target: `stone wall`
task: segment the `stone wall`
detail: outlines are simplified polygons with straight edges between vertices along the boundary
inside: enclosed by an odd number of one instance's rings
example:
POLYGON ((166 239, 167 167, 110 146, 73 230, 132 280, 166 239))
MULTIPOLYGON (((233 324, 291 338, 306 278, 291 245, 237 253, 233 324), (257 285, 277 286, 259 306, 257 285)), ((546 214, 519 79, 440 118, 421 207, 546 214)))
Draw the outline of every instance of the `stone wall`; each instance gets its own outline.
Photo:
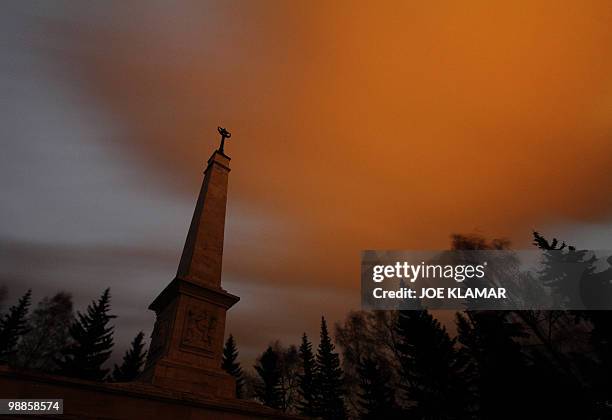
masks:
MULTIPOLYGON (((20 371, 4 366, 0 366, 0 398, 60 398, 64 400, 64 415, 48 418, 77 419, 170 419, 174 420, 193 419, 233 420, 266 419, 298 420, 302 417, 284 414, 263 406, 257 403, 238 399, 206 398, 192 394, 173 391, 141 382, 119 383, 99 383, 51 375, 20 371)), ((33 416, 22 416, 29 419, 33 416)), ((45 418, 43 415, 36 418, 45 418)))

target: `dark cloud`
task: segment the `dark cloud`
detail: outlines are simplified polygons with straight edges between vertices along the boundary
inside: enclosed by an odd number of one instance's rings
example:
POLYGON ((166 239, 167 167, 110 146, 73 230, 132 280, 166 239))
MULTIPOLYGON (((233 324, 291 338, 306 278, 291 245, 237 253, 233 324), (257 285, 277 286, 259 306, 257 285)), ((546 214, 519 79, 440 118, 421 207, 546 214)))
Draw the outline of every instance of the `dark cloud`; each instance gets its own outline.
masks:
POLYGON ((142 329, 149 335, 153 324, 154 314, 146 309, 149 304, 170 279, 159 274, 166 272, 170 275, 175 265, 176 256, 166 252, 159 252, 149 249, 138 249, 121 247, 44 245, 11 241, 0 241, 0 265, 2 269, 0 284, 7 285, 10 301, 14 301, 28 289, 32 289, 34 302, 63 290, 72 294, 78 310, 83 311, 88 303, 98 298, 106 287, 111 287, 113 313, 117 315, 115 338, 116 344, 115 357, 119 357, 137 332, 142 329))
MULTIPOLYGON (((10 301, 14 301, 28 289, 32 289, 34 302, 65 289, 73 295, 77 309, 82 311, 90 301, 97 299, 106 287, 111 287, 112 299, 112 312, 117 315, 114 358, 119 359, 137 331, 143 330, 149 336, 155 316, 147 307, 172 278, 176 271, 178 256, 176 252, 162 251, 150 248, 138 248, 102 246, 78 246, 44 245, 2 240, 0 244, 0 284, 7 287, 10 301)), ((324 290, 314 287, 291 287, 280 288, 261 286, 265 283, 254 278, 236 279, 226 275, 225 288, 242 297, 242 301, 229 312, 227 333, 233 333, 240 343, 243 360, 251 362, 268 342, 278 339, 286 343, 297 343, 304 331, 317 340, 317 328, 320 315, 324 314, 333 320, 341 319, 347 311, 358 306, 358 293, 341 290, 324 290)))

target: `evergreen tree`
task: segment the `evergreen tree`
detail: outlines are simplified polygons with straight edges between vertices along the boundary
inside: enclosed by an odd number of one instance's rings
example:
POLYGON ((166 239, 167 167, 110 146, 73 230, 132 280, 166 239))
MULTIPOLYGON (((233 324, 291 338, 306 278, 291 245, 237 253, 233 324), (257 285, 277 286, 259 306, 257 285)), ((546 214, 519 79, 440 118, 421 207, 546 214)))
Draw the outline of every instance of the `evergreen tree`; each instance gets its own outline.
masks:
POLYGON ((409 412, 417 418, 426 419, 454 419, 465 418, 468 406, 463 375, 464 364, 462 359, 455 349, 455 342, 448 335, 445 328, 426 310, 399 311, 397 323, 397 334, 398 338, 397 351, 402 373, 401 386, 406 395, 406 399, 411 402, 409 412))
POLYGON ((558 301, 557 304, 564 305, 571 309, 579 308, 584 304, 589 309, 597 309, 597 303, 603 295, 605 307, 610 296, 609 283, 595 284, 591 281, 586 284, 583 280, 594 276, 596 257, 590 252, 586 250, 578 250, 572 246, 568 246, 563 242, 560 246, 556 237, 550 242, 537 232, 533 232, 534 240, 534 245, 543 250, 543 269, 540 275, 540 281, 554 291, 558 301))
MULTIPOLYGON (((479 418, 513 419, 528 416, 532 417, 532 412, 527 412, 527 408, 532 401, 529 374, 526 368, 526 359, 519 340, 527 337, 522 324, 516 321, 514 313, 507 311, 468 311, 457 315, 458 342, 462 345, 460 354, 466 357, 468 365, 466 369, 468 385, 473 394, 475 402, 473 408, 479 418)), ((453 235, 451 248, 456 251, 469 250, 507 250, 510 246, 509 241, 496 239, 489 241, 478 235, 453 235)), ((512 262, 505 259, 502 266, 506 269, 505 264, 512 262)))
POLYGON ((114 327, 108 324, 115 316, 109 314, 110 308, 110 289, 107 288, 99 299, 89 305, 85 314, 77 313, 77 318, 70 327, 71 343, 63 350, 58 364, 62 374, 89 380, 104 380, 109 370, 102 367, 109 358, 112 352, 114 327))
POLYGON ((398 415, 395 405, 393 391, 389 384, 389 372, 386 372, 377 362, 370 358, 365 358, 359 362, 358 368, 360 392, 358 394, 360 411, 359 409, 360 418, 364 420, 389 419, 396 418, 398 415))
POLYGON ((35 369, 51 372, 57 368, 55 361, 59 356, 62 349, 66 347, 69 334, 69 329, 73 319, 73 305, 71 295, 65 292, 59 292, 51 298, 46 297, 39 302, 30 319, 31 330, 25 335, 18 346, 16 364, 22 368, 35 369))
POLYGON ((19 300, 17 304, 9 308, 9 310, 0 321, 0 360, 5 361, 12 360, 14 356, 20 338, 29 331, 27 316, 31 300, 31 290, 28 290, 19 300))
MULTIPOLYGON (((360 386, 361 379, 359 369, 361 362, 365 359, 371 358, 375 360, 379 367, 387 373, 386 379, 388 386, 395 390, 399 388, 400 372, 396 349, 397 337, 396 338, 397 311, 354 311, 349 313, 345 321, 341 324, 337 324, 335 330, 335 341, 336 347, 341 353, 344 387, 344 400, 348 418, 356 418, 361 410, 359 393, 363 391, 360 386)), ((400 395, 396 395, 398 403, 400 395)))
POLYGON ((309 341, 307 336, 304 332, 302 339, 302 342, 299 349, 299 355, 301 363, 301 372, 298 376, 298 383, 299 387, 298 392, 300 397, 300 401, 298 404, 298 410, 302 415, 310 417, 315 417, 317 413, 316 406, 317 395, 314 382, 316 373, 316 368, 314 355, 312 349, 312 345, 309 341))
POLYGON ((279 365, 279 356, 270 345, 265 352, 261 355, 256 364, 255 369, 260 378, 260 382, 256 388, 256 396, 261 400, 264 405, 278 409, 282 408, 282 403, 283 399, 280 385, 281 375, 279 365))
POLYGON ((334 350, 334 345, 329 335, 326 322, 323 316, 321 322, 320 342, 316 358, 316 371, 315 382, 318 390, 319 396, 317 404, 317 414, 325 420, 331 420, 344 419, 346 415, 343 397, 343 376, 340 364, 339 356, 334 350))
POLYGON ((145 361, 146 353, 147 353, 144 349, 144 334, 141 330, 136 336, 132 342, 129 350, 127 350, 123 358, 122 366, 115 364, 112 375, 114 381, 119 382, 127 382, 135 380, 140 373, 145 361))
POLYGON ((236 382, 236 398, 242 398, 243 394, 244 376, 240 364, 237 360, 238 356, 238 352, 235 341, 232 335, 230 334, 226 342, 223 350, 222 367, 226 372, 233 376, 236 382))
POLYGON ((470 357, 472 374, 470 383, 470 387, 474 389, 478 402, 478 412, 479 418, 515 419, 525 417, 525 412, 531 404, 536 407, 537 403, 530 387, 530 373, 527 368, 525 357, 518 339, 526 337, 521 324, 512 320, 510 312, 498 311, 466 311, 465 314, 457 314, 458 341, 462 344, 464 353, 470 357))
MULTIPOLYGON (((538 315, 545 320, 545 332, 538 334, 538 328, 531 328, 545 345, 548 354, 552 355, 555 363, 550 370, 556 370, 552 380, 559 385, 549 392, 549 398, 564 402, 556 404, 559 412, 569 416, 572 411, 584 418, 612 418, 612 409, 608 403, 612 398, 612 316, 609 310, 586 310, 582 311, 539 311, 538 315), (569 329, 573 327, 582 328, 585 323, 590 324, 589 340, 590 348, 585 348, 579 353, 563 351, 563 346, 555 341, 556 336, 565 337, 574 337, 569 329), (566 395, 558 390, 562 387, 566 395), (578 376, 576 371, 578 365, 578 376)), ((595 270, 597 259, 593 253, 585 250, 577 250, 554 238, 550 241, 537 232, 533 232, 534 244, 543 251, 544 270, 540 274, 543 281, 559 294, 567 293, 576 298, 579 290, 579 299, 586 309, 596 309, 607 308, 612 297, 612 257, 608 257, 606 270, 595 270)), ((573 299, 565 299, 571 304, 573 299)), ((564 346, 569 343, 565 339, 564 346)))

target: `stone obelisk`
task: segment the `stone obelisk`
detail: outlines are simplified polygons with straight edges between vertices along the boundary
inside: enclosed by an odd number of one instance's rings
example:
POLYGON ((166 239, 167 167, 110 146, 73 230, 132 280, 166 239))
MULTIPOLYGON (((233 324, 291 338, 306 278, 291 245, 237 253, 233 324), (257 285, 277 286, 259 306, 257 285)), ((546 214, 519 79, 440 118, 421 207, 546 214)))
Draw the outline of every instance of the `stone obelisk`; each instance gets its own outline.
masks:
POLYGON ((214 397, 235 397, 235 383, 233 378, 221 369, 221 363, 226 311, 240 299, 221 288, 222 261, 228 180, 230 158, 224 152, 224 141, 231 136, 225 129, 219 128, 222 139, 220 148, 213 153, 204 172, 204 178, 184 247, 176 276, 148 308, 156 312, 156 321, 152 335, 148 358, 141 379, 161 387, 214 397))

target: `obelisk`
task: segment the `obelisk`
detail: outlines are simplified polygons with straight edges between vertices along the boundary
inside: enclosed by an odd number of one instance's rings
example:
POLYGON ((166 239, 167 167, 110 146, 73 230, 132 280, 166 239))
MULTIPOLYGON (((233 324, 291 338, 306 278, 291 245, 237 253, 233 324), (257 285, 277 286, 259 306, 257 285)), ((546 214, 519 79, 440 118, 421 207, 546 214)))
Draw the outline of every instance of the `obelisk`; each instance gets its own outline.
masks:
POLYGON ((233 378, 221 369, 221 363, 226 311, 240 299, 221 288, 223 247, 229 167, 230 159, 224 152, 224 141, 231 136, 227 130, 218 128, 222 138, 220 148, 213 153, 204 172, 204 178, 184 247, 176 276, 148 308, 156 312, 156 320, 152 336, 147 362, 141 379, 161 387, 214 397, 235 397, 235 383, 233 378))

